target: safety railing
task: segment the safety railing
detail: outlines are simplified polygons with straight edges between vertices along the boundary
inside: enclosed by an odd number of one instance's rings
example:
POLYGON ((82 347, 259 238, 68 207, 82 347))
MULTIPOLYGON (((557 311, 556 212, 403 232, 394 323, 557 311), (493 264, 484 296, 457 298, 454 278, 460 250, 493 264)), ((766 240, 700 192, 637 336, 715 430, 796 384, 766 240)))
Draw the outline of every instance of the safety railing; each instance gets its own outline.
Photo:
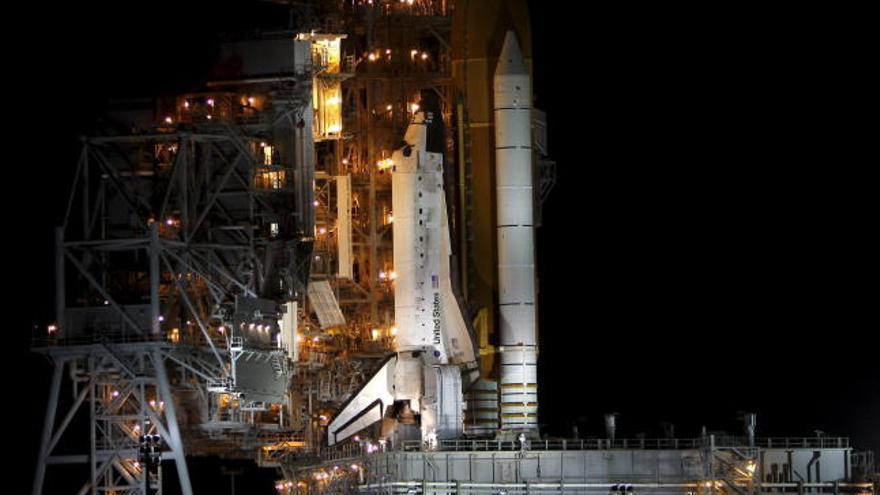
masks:
POLYGON ((32 348, 69 346, 99 344, 136 343, 148 343, 153 342, 172 343, 165 333, 157 334, 150 334, 146 332, 142 334, 137 334, 133 332, 121 333, 106 333, 84 334, 69 336, 62 336, 41 334, 32 336, 31 343, 32 348))
MULTIPOLYGON (((79 332, 70 332, 74 335, 66 335, 48 334, 44 332, 34 332, 31 338, 31 347, 35 349, 70 346, 77 346, 101 344, 157 343, 198 346, 207 345, 203 336, 197 335, 193 338, 181 335, 178 339, 171 338, 166 332, 151 334, 147 329, 140 334, 133 332, 97 332, 93 333, 79 332)), ((219 337, 212 338, 212 342, 224 353, 225 341, 219 337)))
MULTIPOLYGON (((611 494, 654 493, 699 493, 700 484, 696 483, 606 483, 568 482, 541 481, 519 482, 412 481, 393 481, 381 483, 372 483, 358 486, 360 493, 423 495, 424 494, 499 494, 516 495, 582 493, 611 494)), ((816 483, 762 484, 762 494, 770 491, 777 493, 803 494, 807 489, 811 493, 825 493, 838 495, 844 493, 869 495, 873 487, 872 483, 820 482, 816 483)), ((737 492, 744 493, 747 486, 737 484, 737 492)))
MULTIPOLYGON (((713 445, 718 448, 741 447, 749 447, 746 437, 709 437, 693 438, 627 439, 552 439, 527 441, 525 447, 520 441, 507 441, 484 439, 465 439, 439 440, 431 450, 450 451, 510 451, 529 450, 550 451, 627 449, 660 450, 694 449, 713 445)), ((762 448, 849 448, 849 439, 845 437, 770 437, 755 439, 754 446, 762 448)), ((413 451, 426 450, 427 445, 418 441, 404 441, 391 450, 413 451)))
POLYGON ((804 437, 800 438, 794 437, 777 437, 757 438, 755 442, 757 447, 770 448, 850 448, 849 438, 845 437, 823 437, 804 437))

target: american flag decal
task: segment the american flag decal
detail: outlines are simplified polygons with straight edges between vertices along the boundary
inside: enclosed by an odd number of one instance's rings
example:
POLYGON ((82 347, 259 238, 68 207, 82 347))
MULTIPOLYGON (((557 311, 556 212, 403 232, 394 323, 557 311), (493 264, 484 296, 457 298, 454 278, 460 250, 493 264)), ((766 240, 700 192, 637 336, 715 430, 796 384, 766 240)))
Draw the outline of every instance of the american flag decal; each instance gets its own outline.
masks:
POLYGON ((439 288, 439 279, 437 275, 432 275, 432 279, 431 284, 432 282, 432 288, 436 289, 439 288))

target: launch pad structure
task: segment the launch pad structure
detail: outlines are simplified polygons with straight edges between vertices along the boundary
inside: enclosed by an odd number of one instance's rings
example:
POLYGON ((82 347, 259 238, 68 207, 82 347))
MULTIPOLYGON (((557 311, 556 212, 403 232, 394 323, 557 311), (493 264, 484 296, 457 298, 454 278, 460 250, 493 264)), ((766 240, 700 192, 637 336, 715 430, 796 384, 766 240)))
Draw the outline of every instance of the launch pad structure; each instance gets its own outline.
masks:
POLYGON ((200 91, 159 99, 153 107, 120 109, 109 116, 118 123, 83 138, 63 222, 55 234, 56 320, 34 336, 34 349, 54 366, 32 493, 153 494, 174 483, 184 495, 193 493, 186 457, 214 455, 278 469, 278 494, 360 493, 667 493, 672 494, 871 493, 872 457, 854 452, 846 438, 761 439, 751 434, 741 438, 705 434, 695 439, 619 439, 561 440, 542 438, 538 429, 537 337, 534 229, 540 226, 542 204, 555 183, 555 163, 548 158, 545 114, 532 107, 530 28, 525 2, 517 0, 315 0, 296 29, 255 34, 224 42, 214 73, 200 91), (79 469, 82 484, 58 487, 51 472, 62 467, 79 469))

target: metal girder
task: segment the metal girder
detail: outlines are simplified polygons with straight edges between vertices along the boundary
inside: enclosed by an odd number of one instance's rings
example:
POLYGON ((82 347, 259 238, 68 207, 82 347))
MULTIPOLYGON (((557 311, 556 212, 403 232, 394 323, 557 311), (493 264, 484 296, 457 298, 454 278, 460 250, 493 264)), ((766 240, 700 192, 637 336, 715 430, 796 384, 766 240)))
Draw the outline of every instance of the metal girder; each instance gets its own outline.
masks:
POLYGON ((78 493, 102 493, 113 490, 129 494, 146 494, 146 477, 150 476, 154 486, 161 486, 161 471, 149 474, 139 459, 139 443, 141 435, 159 435, 162 439, 162 458, 176 462, 181 492, 192 494, 185 461, 184 445, 176 412, 176 406, 167 368, 202 379, 201 383, 206 383, 212 377, 197 370, 208 356, 203 353, 199 356, 167 343, 147 343, 134 346, 122 344, 82 346, 45 350, 54 366, 36 475, 32 494, 42 494, 47 467, 62 464, 87 465, 89 474, 78 493), (75 417, 83 413, 89 417, 89 450, 81 454, 55 454, 75 417), (84 380, 72 403, 67 409, 62 420, 56 424, 63 373, 69 366, 72 378, 84 380))
MULTIPOLYGON (((311 106, 312 94, 308 85, 278 92, 259 86, 269 101, 259 121, 221 118, 156 126, 127 135, 84 137, 61 226, 56 230, 56 321, 46 334, 46 347, 35 349, 51 358, 55 366, 33 492, 42 494, 47 465, 80 463, 89 469, 79 493, 145 493, 148 476, 138 460, 138 433, 160 435, 164 458, 175 461, 182 492, 190 494, 183 441, 189 438, 210 451, 216 438, 193 426, 201 422, 235 424, 249 434, 218 441, 251 445, 259 436, 253 412, 244 412, 238 401, 226 400, 240 392, 217 389, 216 384, 234 383, 232 324, 239 299, 261 299, 278 306, 293 298, 307 284, 312 231, 303 228, 304 204, 310 205, 314 162, 310 128, 304 140, 293 138, 303 132, 294 125, 311 106), (69 432, 80 415, 88 415, 89 443, 70 455, 69 432), (59 392, 66 384, 62 370, 70 367, 74 401, 59 415, 59 392), (265 163, 264 143, 276 149, 282 163, 265 163), (286 173, 281 181, 265 174, 286 173)), ((273 361, 266 366, 286 388, 289 365, 273 361)), ((270 413, 265 421, 276 433, 290 416, 288 411, 270 413)))
POLYGON ((118 311, 123 320, 138 334, 143 332, 138 326, 125 312, 99 281, 97 281, 84 265, 69 252, 65 252, 65 254, 70 261, 79 271, 82 276, 101 294, 111 307, 118 311))
POLYGON ((180 433, 180 429, 177 421, 176 412, 172 395, 165 368, 165 363, 159 350, 154 350, 151 356, 155 367, 158 386, 163 397, 167 397, 167 403, 165 412, 167 423, 166 438, 175 461, 183 495, 192 495, 192 490, 184 452, 183 442, 180 433))
POLYGON ((205 340, 221 367, 224 365, 224 361, 213 342, 211 337, 205 324, 199 313, 188 295, 186 290, 181 283, 177 274, 166 257, 161 255, 162 260, 171 274, 175 284, 181 297, 190 311, 191 315, 195 318, 205 340))

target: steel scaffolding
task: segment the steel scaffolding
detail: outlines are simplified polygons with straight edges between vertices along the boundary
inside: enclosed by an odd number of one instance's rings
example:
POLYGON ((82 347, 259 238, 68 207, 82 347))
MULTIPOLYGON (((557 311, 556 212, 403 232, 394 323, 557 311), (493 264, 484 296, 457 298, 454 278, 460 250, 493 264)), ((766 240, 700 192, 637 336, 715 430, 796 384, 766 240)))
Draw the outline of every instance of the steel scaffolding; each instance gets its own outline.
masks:
POLYGON ((162 493, 161 460, 174 460, 181 492, 192 493, 184 456, 213 453, 254 459, 262 446, 297 443, 288 412, 289 365, 285 346, 295 343, 279 329, 285 301, 302 301, 308 284, 314 222, 312 180, 311 127, 303 125, 303 109, 311 106, 311 73, 305 72, 281 79, 242 84, 214 92, 185 95, 159 104, 158 125, 135 129, 132 133, 85 137, 62 226, 56 230, 56 321, 35 343, 34 350, 46 356, 54 368, 33 494, 42 493, 48 467, 64 463, 87 466, 86 480, 77 493, 162 493), (69 455, 61 450, 78 414, 88 416, 89 450, 69 455), (75 399, 59 421, 61 389, 71 387, 75 399))

